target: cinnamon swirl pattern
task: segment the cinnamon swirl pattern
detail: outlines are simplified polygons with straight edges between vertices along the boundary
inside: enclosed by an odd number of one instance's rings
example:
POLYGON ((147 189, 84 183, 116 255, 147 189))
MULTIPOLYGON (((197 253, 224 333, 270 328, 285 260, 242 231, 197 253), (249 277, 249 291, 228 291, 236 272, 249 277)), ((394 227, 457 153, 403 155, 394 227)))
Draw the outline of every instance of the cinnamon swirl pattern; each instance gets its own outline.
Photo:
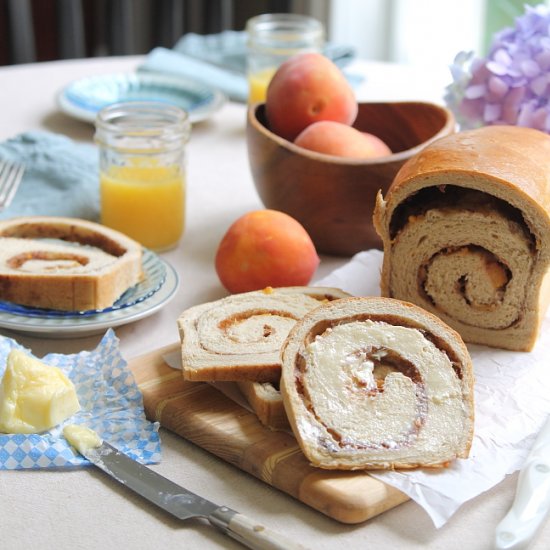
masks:
POLYGON ((279 382, 281 368, 280 357, 281 345, 298 319, 324 302, 350 296, 339 289, 319 287, 286 287, 282 288, 268 288, 264 290, 232 295, 217 301, 195 306, 185 311, 178 320, 178 324, 182 346, 182 365, 184 378, 196 381, 207 381, 220 380, 231 381, 246 380, 258 382, 279 382))
POLYGON ((433 143, 403 166, 384 198, 379 194, 374 215, 375 226, 383 241, 384 253, 381 287, 383 295, 412 302, 433 313, 459 332, 465 341, 514 350, 528 350, 533 347, 550 297, 550 165, 550 137, 538 131, 524 128, 492 126, 447 137, 433 143))
POLYGON ((459 335, 434 316, 411 304, 387 298, 348 298, 325 304, 307 315, 292 329, 284 346, 281 391, 290 424, 303 452, 314 466, 329 469, 384 469, 446 466, 451 460, 468 455, 473 433, 473 381, 471 361, 466 348, 459 335))

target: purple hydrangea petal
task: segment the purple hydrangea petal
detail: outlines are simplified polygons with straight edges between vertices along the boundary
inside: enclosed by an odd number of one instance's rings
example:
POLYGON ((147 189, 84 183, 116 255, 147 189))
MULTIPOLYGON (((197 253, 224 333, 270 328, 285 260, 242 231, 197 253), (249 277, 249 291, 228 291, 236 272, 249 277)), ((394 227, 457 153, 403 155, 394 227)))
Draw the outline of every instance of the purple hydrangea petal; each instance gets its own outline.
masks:
POLYGON ((506 74, 510 77, 514 79, 523 79, 524 77, 523 71, 518 67, 510 66, 512 67, 509 67, 506 74))
POLYGON ((499 119, 501 112, 501 105, 494 103, 487 103, 484 108, 483 118, 485 122, 490 124, 495 122, 499 119))
POLYGON ((535 59, 542 71, 547 71, 550 67, 550 37, 548 41, 549 42, 548 47, 536 54, 535 59))
POLYGON ((521 62, 520 67, 521 65, 521 70, 526 77, 531 78, 538 76, 542 72, 538 64, 535 60, 530 59, 526 59, 521 62))
POLYGON ((472 71, 471 79, 469 83, 471 85, 475 84, 484 83, 492 74, 485 65, 483 65, 472 71))
POLYGON ((538 96, 543 95, 547 88, 548 84, 548 76, 545 74, 543 74, 534 79, 530 83, 530 88, 532 92, 538 96))
POLYGON ((550 7, 544 4, 533 6, 525 6, 525 13, 517 18, 513 27, 503 29, 494 35, 487 58, 476 58, 469 53, 462 52, 455 57, 454 65, 451 69, 454 83, 447 87, 446 101, 455 114, 462 128, 479 124, 514 124, 533 127, 550 133, 550 7))
POLYGON ((512 61, 512 59, 506 50, 502 48, 496 50, 493 56, 494 62, 504 67, 511 65, 512 61))
POLYGON ((495 61, 488 61, 486 65, 487 69, 492 73, 495 75, 502 76, 506 75, 510 69, 508 65, 504 65, 495 61))
POLYGON ((462 128, 472 128, 482 121, 482 114, 480 110, 480 106, 482 109, 482 103, 476 100, 470 100, 464 99, 459 105, 457 112, 457 118, 460 122, 462 128))
POLYGON ((518 109, 513 106, 507 106, 503 105, 501 112, 501 119, 504 124, 513 125, 517 124, 518 109))
POLYGON ((519 105, 523 100, 526 95, 527 89, 523 86, 518 86, 511 89, 504 99, 502 103, 509 105, 519 105))
POLYGON ((483 97, 485 93, 486 88, 485 85, 482 84, 478 85, 471 85, 467 87, 463 96, 469 99, 477 99, 483 97))
POLYGON ((506 83, 504 79, 493 76, 488 79, 487 87, 491 95, 491 100, 494 101, 503 97, 508 92, 509 88, 508 84, 506 83))
POLYGON ((525 88, 521 87, 511 89, 502 102, 502 109, 501 116, 503 121, 508 124, 516 124, 522 101, 525 96, 525 88))
POLYGON ((532 115, 530 127, 540 130, 544 130, 545 128, 547 116, 547 110, 541 107, 535 110, 532 115))
POLYGON ((532 122, 533 116, 533 109, 532 104, 528 103, 521 106, 517 119, 517 126, 530 127, 532 122))

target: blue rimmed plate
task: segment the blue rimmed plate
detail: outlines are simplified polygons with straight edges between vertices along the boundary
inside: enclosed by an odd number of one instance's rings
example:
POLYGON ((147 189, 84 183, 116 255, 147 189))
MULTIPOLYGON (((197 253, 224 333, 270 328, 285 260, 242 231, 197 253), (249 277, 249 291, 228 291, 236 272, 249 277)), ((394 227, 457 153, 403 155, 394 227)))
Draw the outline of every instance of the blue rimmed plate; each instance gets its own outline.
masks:
POLYGON ((99 333, 110 327, 115 327, 133 322, 153 314, 165 305, 174 297, 179 285, 179 278, 173 267, 152 252, 145 249, 143 258, 144 280, 134 287, 125 292, 113 306, 106 309, 82 312, 65 312, 50 310, 29 308, 0 301, 0 327, 41 337, 60 338, 81 337, 99 333))
POLYGON ((89 122, 94 122, 97 112, 106 106, 114 103, 132 101, 160 101, 175 105, 187 111, 191 122, 198 122, 207 118, 219 109, 226 101, 225 96, 219 91, 190 80, 153 74, 135 73, 119 73, 86 77, 73 82, 60 91, 57 97, 57 103, 61 110, 72 117, 89 122))
POLYGON ((42 319, 46 317, 76 317, 78 318, 87 317, 115 310, 123 309, 134 305, 148 298, 158 291, 165 282, 167 269, 165 263, 161 261, 157 255, 148 249, 143 249, 142 261, 143 279, 140 283, 130 288, 110 307, 100 310, 76 311, 65 311, 34 308, 8 302, 0 301, 0 312, 4 311, 30 317, 38 317, 42 319))

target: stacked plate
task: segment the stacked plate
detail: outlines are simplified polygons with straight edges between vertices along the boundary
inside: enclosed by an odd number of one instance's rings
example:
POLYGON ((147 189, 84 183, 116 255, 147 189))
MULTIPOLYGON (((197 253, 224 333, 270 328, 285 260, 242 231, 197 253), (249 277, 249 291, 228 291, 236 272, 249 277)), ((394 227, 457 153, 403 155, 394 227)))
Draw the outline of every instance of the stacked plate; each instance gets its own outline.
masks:
POLYGON ((188 112, 191 123, 206 119, 219 109, 226 101, 225 96, 219 91, 190 80, 153 74, 131 73, 119 73, 87 77, 74 81, 64 88, 57 96, 58 105, 63 112, 75 118, 89 122, 94 122, 97 112, 106 106, 114 103, 132 101, 159 101, 178 106, 188 112))

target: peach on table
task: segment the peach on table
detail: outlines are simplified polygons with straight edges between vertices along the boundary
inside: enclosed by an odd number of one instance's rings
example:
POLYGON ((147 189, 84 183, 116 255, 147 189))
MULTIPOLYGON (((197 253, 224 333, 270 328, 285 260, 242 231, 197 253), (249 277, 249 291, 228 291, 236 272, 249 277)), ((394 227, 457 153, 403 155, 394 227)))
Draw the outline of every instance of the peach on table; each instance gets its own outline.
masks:
POLYGON ((320 261, 311 238, 299 222, 285 213, 273 210, 266 209, 249 212, 240 217, 230 226, 219 245, 215 260, 215 267, 221 282, 230 293, 237 293, 258 290, 268 287, 305 286, 309 283, 320 261))

